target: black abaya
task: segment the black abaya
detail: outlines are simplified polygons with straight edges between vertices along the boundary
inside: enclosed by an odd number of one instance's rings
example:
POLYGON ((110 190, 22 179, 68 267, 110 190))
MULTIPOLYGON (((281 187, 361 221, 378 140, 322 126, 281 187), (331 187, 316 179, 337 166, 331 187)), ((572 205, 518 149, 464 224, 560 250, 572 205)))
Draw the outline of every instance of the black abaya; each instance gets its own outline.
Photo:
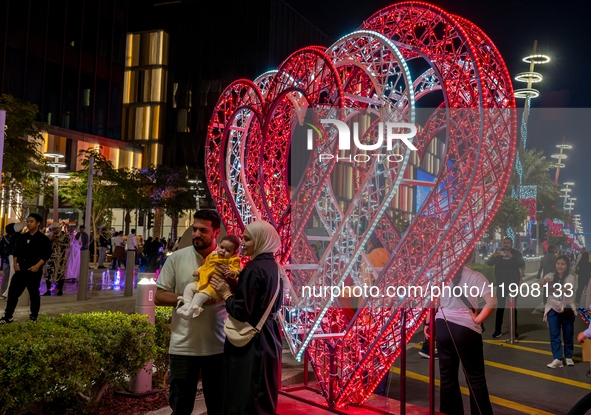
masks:
POLYGON ((222 414, 231 415, 275 415, 277 407, 278 391, 280 384, 280 373, 282 350, 282 343, 279 325, 275 318, 282 302, 282 284, 278 278, 278 270, 273 254, 265 253, 248 262, 238 277, 238 282, 233 295, 226 300, 226 309, 229 315, 242 322, 246 321, 255 328, 273 297, 278 283, 281 284, 278 296, 267 320, 258 334, 244 347, 236 347, 226 340, 224 347, 224 398, 222 414))

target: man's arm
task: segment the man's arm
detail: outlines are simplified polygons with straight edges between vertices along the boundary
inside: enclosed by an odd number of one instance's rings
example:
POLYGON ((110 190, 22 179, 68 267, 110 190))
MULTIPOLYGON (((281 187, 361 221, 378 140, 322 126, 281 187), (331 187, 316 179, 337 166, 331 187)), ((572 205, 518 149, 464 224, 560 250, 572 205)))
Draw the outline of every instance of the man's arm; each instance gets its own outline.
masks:
POLYGON ((157 288, 154 300, 156 306, 176 306, 178 302, 179 295, 175 293, 165 290, 161 288, 157 288))

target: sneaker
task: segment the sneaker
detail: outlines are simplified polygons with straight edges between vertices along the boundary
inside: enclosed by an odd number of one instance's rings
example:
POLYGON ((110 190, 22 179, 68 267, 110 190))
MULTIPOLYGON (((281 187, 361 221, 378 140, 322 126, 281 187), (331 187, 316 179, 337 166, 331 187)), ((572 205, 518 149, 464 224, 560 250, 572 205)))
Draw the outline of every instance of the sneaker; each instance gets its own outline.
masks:
POLYGON ((566 366, 574 366, 574 361, 570 358, 566 358, 565 360, 566 362, 566 366))
POLYGON ((554 360, 546 366, 549 368, 560 368, 564 366, 564 365, 561 359, 554 359, 554 360))
POLYGON ((492 335, 493 338, 500 338, 502 336, 502 332, 500 331, 495 331, 492 335))
POLYGON ((51 296, 51 294, 50 290, 48 290, 43 294, 41 295, 43 296, 51 296))
POLYGON ((0 319, 0 324, 9 324, 14 322, 13 318, 8 318, 4 317, 0 319))
MULTIPOLYGON (((421 349, 418 354, 422 357, 427 359, 431 358, 430 357, 429 351, 425 351, 422 349, 421 349)), ((437 352, 436 351, 433 358, 437 360, 439 357, 437 352)))
POLYGON ((37 323, 37 317, 30 316, 29 318, 29 322, 33 323, 37 323))
POLYGON ((57 296, 62 296, 63 295, 63 291, 61 290, 59 290, 57 294, 57 296))

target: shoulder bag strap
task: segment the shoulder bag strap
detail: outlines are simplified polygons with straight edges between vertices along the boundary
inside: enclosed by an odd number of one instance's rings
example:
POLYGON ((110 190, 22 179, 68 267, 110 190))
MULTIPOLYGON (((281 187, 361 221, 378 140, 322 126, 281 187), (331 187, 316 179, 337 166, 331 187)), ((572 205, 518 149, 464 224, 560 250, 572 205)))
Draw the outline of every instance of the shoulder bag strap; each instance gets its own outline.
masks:
POLYGON ((476 312, 475 308, 474 307, 466 297, 464 294, 463 289, 462 291, 462 295, 458 297, 467 307, 469 309, 474 312, 476 312))
MULTIPOLYGON (((275 302, 279 292, 280 286, 280 276, 281 274, 278 270, 278 279, 277 288, 275 293, 264 314, 257 325, 255 329, 258 333, 259 332, 266 321, 275 302)), ((277 264, 278 266, 279 268, 279 264, 277 264)))

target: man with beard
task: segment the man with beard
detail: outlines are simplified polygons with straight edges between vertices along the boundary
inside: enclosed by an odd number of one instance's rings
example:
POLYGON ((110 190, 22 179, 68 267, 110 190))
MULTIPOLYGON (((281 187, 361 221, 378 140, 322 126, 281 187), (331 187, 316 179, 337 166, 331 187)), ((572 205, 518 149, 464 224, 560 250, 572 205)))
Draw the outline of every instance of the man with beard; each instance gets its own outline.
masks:
MULTIPOLYGON (((225 337, 223 329, 227 315, 224 302, 220 301, 209 305, 206 303, 199 317, 188 320, 182 319, 176 312, 172 313, 170 352, 170 370, 168 380, 170 385, 169 400, 173 415, 190 415, 193 410, 199 377, 201 371, 204 398, 208 414, 215 415, 220 414, 221 395, 223 378, 221 370, 225 337)), ((221 217, 216 211, 203 209, 195 212, 192 230, 192 246, 179 250, 169 257, 163 267, 156 284, 155 304, 159 306, 177 306, 182 302, 184 289, 188 284, 197 281, 192 273, 201 266, 205 258, 213 251, 217 249, 216 240, 220 231, 221 217)))

